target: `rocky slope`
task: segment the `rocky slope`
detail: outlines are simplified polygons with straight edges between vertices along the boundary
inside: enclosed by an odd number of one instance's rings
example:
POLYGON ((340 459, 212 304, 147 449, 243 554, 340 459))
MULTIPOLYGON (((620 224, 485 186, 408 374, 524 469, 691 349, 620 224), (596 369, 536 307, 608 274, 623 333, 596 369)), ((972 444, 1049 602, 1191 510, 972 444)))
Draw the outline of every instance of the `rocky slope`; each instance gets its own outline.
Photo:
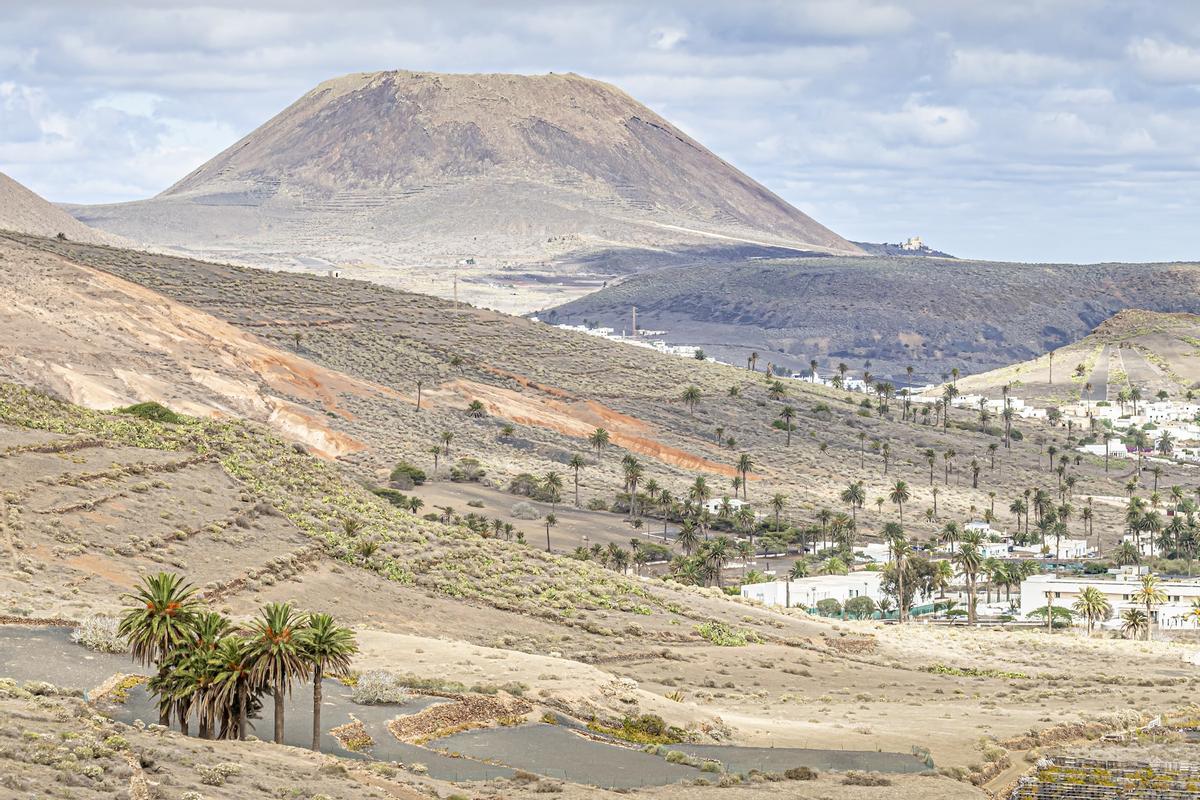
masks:
POLYGON ((708 353, 741 365, 752 352, 760 353, 759 365, 769 362, 806 372, 813 358, 828 372, 844 361, 856 373, 867 367, 873 375, 903 378, 907 366, 914 365, 917 376, 936 381, 955 367, 964 373, 980 372, 1029 359, 1083 337, 1098 324, 1124 308, 1140 308, 1161 311, 1200 312, 1200 263, 1062 265, 997 263, 959 259, 870 257, 853 259, 820 257, 662 270, 637 276, 540 315, 550 321, 627 327, 631 305, 636 307, 642 328, 668 331, 668 341, 701 347, 708 353))
MULTIPOLYGON (((574 75, 448 75, 406 72, 357 73, 322 83, 265 124, 155 198, 137 203, 74 209, 79 218, 145 242, 249 260, 312 266, 316 261, 410 267, 475 260, 476 274, 510 264, 541 265, 550 260, 577 265, 600 253, 631 250, 629 265, 642 265, 649 250, 661 261, 695 258, 697 252, 773 246, 858 254, 857 247, 819 224, 711 152, 658 115, 613 86, 574 75)), ((391 277, 418 287, 402 274, 391 277)))
MULTIPOLYGON (((331 457, 357 451, 364 445, 342 431, 347 415, 342 406, 344 395, 388 395, 386 390, 321 367, 298 356, 273 347, 219 319, 87 265, 43 251, 7 235, 0 235, 0 379, 14 380, 91 408, 108 409, 148 401, 161 402, 180 412, 196 416, 243 417, 270 423, 281 433, 331 457)), ((98 247, 97 251, 125 258, 149 258, 143 254, 98 247)))

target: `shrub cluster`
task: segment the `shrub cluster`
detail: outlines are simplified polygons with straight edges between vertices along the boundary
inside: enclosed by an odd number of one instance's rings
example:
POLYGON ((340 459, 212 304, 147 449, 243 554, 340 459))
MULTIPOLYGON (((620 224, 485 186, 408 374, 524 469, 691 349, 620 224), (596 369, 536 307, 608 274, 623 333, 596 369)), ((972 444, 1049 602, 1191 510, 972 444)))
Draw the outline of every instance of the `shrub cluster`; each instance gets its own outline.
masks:
POLYGON ((408 698, 409 692, 396 675, 382 670, 373 670, 364 673, 358 677, 352 692, 352 701, 361 704, 399 703, 404 701, 408 698))
POLYGON ((126 638, 118 633, 119 619, 102 616, 89 616, 71 633, 71 640, 97 652, 119 654, 128 652, 129 644, 126 638))

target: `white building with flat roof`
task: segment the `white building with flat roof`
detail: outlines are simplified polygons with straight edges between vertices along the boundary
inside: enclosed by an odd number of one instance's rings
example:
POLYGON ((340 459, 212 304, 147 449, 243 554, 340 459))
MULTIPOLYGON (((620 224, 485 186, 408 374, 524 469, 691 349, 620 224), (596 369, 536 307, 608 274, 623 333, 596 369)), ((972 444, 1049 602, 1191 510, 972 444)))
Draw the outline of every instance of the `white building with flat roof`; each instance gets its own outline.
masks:
POLYGON ((740 499, 731 497, 712 498, 705 502, 705 507, 711 515, 718 516, 724 503, 728 501, 731 514, 736 514, 747 503, 740 499))
POLYGON ((857 571, 844 575, 814 576, 791 581, 780 581, 743 585, 740 592, 744 598, 755 600, 769 606, 812 608, 821 600, 834 599, 844 605, 848 599, 861 596, 868 596, 877 603, 884 597, 881 588, 882 573, 875 571, 857 571))
MULTIPOLYGON (((1112 607, 1112 619, 1118 619, 1122 611, 1131 608, 1145 608, 1132 600, 1140 588, 1140 570, 1133 568, 1109 575, 1070 575, 1038 574, 1024 580, 1021 585, 1021 609, 1024 614, 1046 605, 1048 592, 1053 595, 1053 605, 1071 607, 1085 587, 1095 587, 1103 594, 1112 607)), ((1158 585, 1168 599, 1166 603, 1153 608, 1154 621, 1160 628, 1194 630, 1200 628, 1200 618, 1192 615, 1193 603, 1200 598, 1200 578, 1164 579, 1158 585)))
POLYGON ((1052 538, 1047 538, 1046 545, 1049 551, 1043 554, 1043 545, 1039 543, 1025 546, 1014 546, 1011 551, 1014 557, 1021 558, 1054 558, 1072 560, 1079 560, 1089 557, 1093 551, 1088 539, 1075 539, 1063 538, 1057 542, 1052 538))

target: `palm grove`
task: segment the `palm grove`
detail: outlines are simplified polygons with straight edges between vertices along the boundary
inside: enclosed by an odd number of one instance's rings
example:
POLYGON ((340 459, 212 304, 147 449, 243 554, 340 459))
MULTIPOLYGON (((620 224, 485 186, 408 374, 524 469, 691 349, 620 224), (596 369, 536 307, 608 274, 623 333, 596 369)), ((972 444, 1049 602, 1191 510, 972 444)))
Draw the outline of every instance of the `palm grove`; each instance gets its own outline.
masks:
POLYGON ((313 689, 312 749, 320 750, 322 678, 345 674, 357 646, 353 634, 325 613, 303 613, 287 603, 269 603, 252 622, 240 627, 221 614, 206 609, 193 587, 171 572, 144 577, 140 586, 124 598, 130 603, 120 621, 118 632, 129 640, 132 657, 156 670, 146 686, 157 697, 161 725, 177 719, 181 732, 188 733, 190 719, 195 718, 201 738, 245 738, 249 719, 261 707, 264 696, 271 696, 274 707, 274 742, 283 743, 285 699, 294 684, 311 678, 313 689))
MULTIPOLYGON (((984 557, 982 535, 938 513, 938 495, 965 480, 988 497, 983 509, 971 504, 970 512, 991 525, 998 523, 1006 501, 986 484, 998 470, 998 455, 1024 438, 1015 425, 1008 387, 1003 387, 1003 411, 994 416, 982 403, 977 412, 960 411, 951 419, 958 388, 950 381, 933 403, 916 404, 906 391, 866 375, 858 416, 889 416, 897 409, 903 424, 986 433, 997 438, 968 460, 950 446, 940 450, 926 447, 911 453, 909 461, 925 475, 929 505, 916 515, 934 533, 924 542, 915 541, 905 529, 906 510, 917 501, 917 486, 889 474, 903 455, 888 442, 857 432, 858 467, 865 471, 868 451, 877 463, 887 488, 875 498, 878 539, 887 544, 891 558, 884 570, 883 588, 903 621, 917 595, 945 598, 952 581, 961 583, 968 599, 965 617, 974 622, 978 594, 1011 596, 1012 589, 1042 568, 1038 561, 984 557), (949 554, 945 559, 932 557, 936 549, 949 554)), ((623 572, 669 556, 668 544, 680 549, 669 561, 668 576, 683 583, 722 585, 722 572, 732 560, 750 561, 759 553, 783 554, 798 548, 803 556, 791 567, 790 576, 845 573, 853 561, 869 499, 865 480, 851 481, 838 495, 845 510, 818 507, 811 523, 799 526, 783 515, 789 498, 777 492, 766 501, 771 513, 760 515, 734 499, 748 500, 755 457, 745 451, 733 457, 733 476, 725 488, 700 475, 678 497, 652 477, 633 453, 621 458, 622 485, 613 502, 602 506, 628 515, 635 531, 651 530, 646 518, 661 518, 664 546, 633 537, 628 551, 615 543, 575 549, 575 558, 593 560, 623 572), (676 526, 673 542, 666 536, 669 522, 676 526)), ((1014 544, 1039 548, 1043 557, 1059 560, 1061 543, 1073 534, 1093 538, 1096 513, 1091 495, 1079 501, 1082 456, 1069 449, 1083 438, 1068 424, 1065 450, 1039 439, 1038 467, 1049 480, 1020 490, 1006 502, 1015 525, 1014 544)), ((1163 466, 1144 468, 1140 457, 1125 485, 1128 502, 1124 525, 1132 541, 1120 543, 1110 555, 1118 566, 1142 562, 1142 541, 1155 545, 1166 557, 1186 560, 1189 575, 1200 540, 1196 503, 1181 486, 1159 487, 1163 466), (1148 497, 1139 496, 1144 470, 1153 476, 1148 497)), ((776 404, 768 419, 790 448, 800 411, 790 399, 788 385, 768 373, 765 384, 767 400, 776 404)), ((561 478, 553 471, 535 483, 534 497, 560 502, 561 478)), ((706 398, 696 386, 687 386, 679 398, 692 419, 706 398)), ((600 427, 587 440, 597 458, 609 447, 611 435, 600 427)), ((725 427, 716 427, 713 435, 718 446, 736 451, 738 442, 725 427)), ((575 502, 579 506, 579 472, 587 464, 578 453, 572 460, 575 502)), ((1078 613, 1093 623, 1096 609, 1041 611, 1045 615, 1078 613)), ((844 387, 846 367, 840 364, 832 382, 837 390, 844 387)), ((764 574, 742 570, 741 583, 767 579, 764 574)), ((829 412, 828 404, 817 402, 809 413, 829 412)), ((1058 415, 1050 414, 1051 429, 1060 428, 1058 415)), ((550 527, 557 522, 552 513, 547 519, 547 548, 550 527)), ((734 385, 727 392, 735 398, 741 389, 734 385)))

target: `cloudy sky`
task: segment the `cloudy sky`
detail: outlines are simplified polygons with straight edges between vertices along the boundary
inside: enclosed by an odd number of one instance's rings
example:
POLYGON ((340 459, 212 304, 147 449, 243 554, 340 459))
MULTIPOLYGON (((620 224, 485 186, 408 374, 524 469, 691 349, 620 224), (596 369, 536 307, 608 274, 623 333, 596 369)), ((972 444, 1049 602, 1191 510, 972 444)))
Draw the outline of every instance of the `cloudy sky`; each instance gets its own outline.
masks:
POLYGON ((893 0, 554 2, 308 2, 73 2, 0 0, 0 169, 56 202, 104 202, 143 198, 162 190, 327 77, 348 72, 398 68, 452 72, 576 72, 616 83, 812 216, 850 239, 895 242, 916 233, 936 247, 959 255, 1025 261, 1171 260, 1200 258, 1200 2, 1078 0, 893 0))

